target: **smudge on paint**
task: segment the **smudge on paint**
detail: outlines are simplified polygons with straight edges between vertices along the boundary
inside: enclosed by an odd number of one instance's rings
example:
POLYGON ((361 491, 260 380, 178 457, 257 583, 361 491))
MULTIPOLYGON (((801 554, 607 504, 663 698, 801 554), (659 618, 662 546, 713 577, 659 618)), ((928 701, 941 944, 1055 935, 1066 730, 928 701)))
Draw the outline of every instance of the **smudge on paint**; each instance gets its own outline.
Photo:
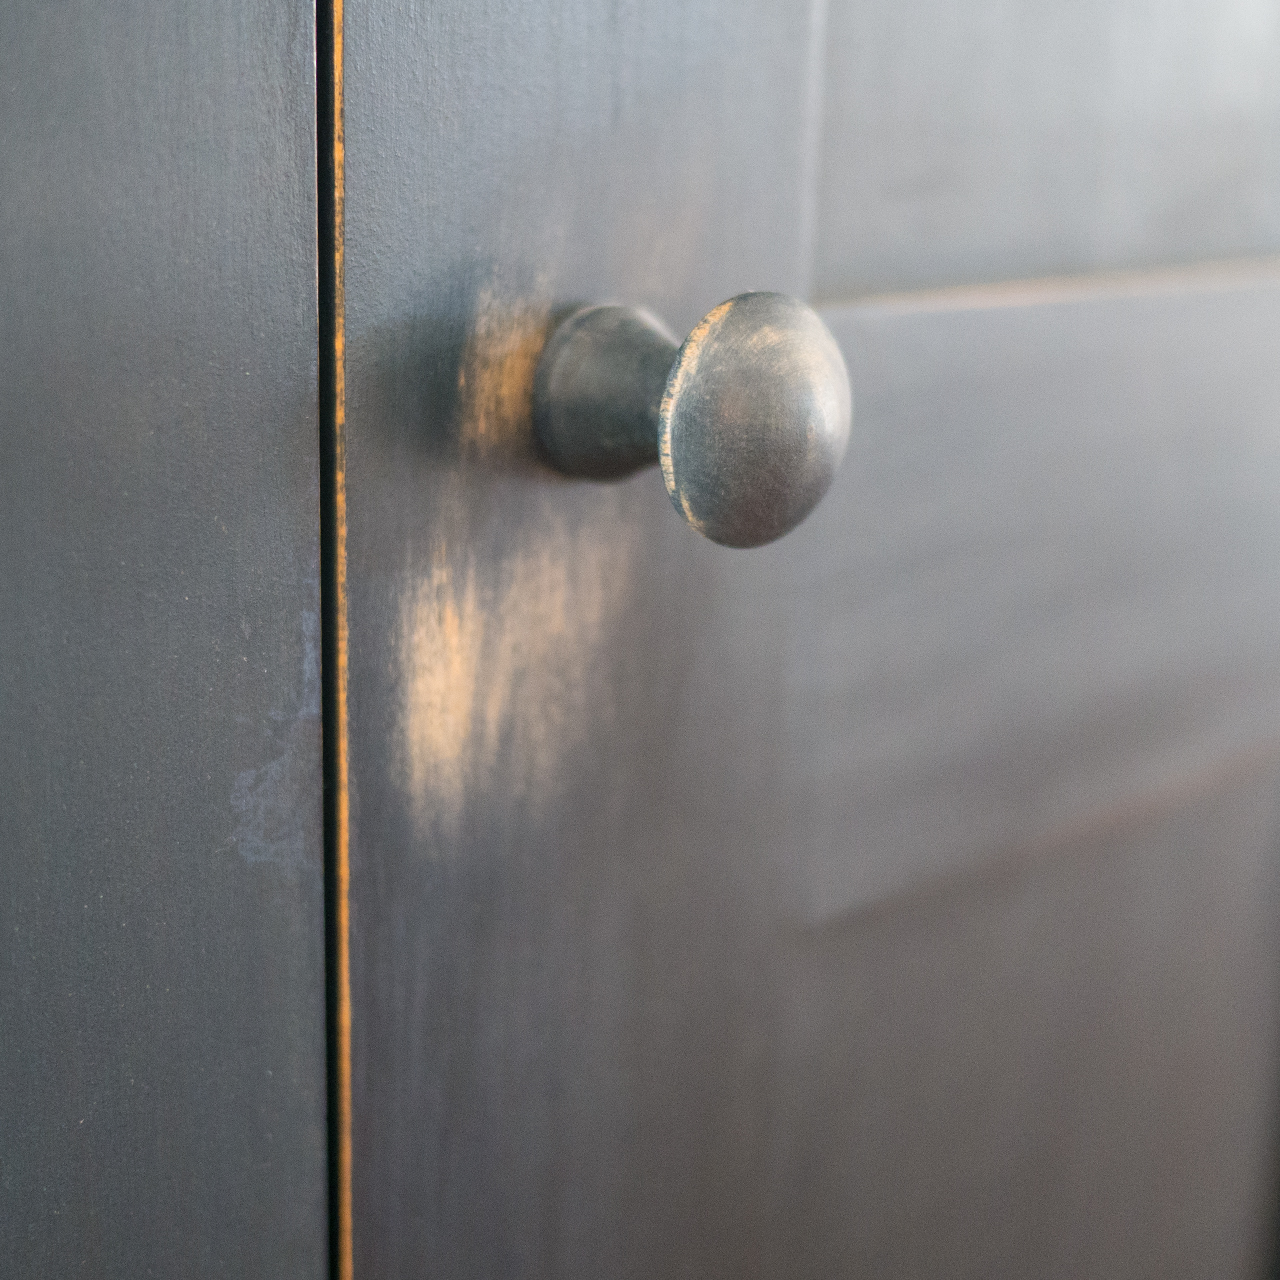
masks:
POLYGON ((607 657, 612 624, 621 614, 630 577, 624 549, 555 527, 541 530, 531 545, 492 567, 486 582, 476 561, 463 553, 455 562, 442 546, 431 566, 414 581, 404 597, 400 643, 403 696, 401 729, 406 783, 415 817, 421 826, 455 830, 471 793, 498 786, 509 801, 534 804, 558 791, 564 761, 610 707, 588 704, 608 682, 592 674, 607 657))
POLYGON ((532 389, 535 369, 548 335, 550 323, 549 306, 537 301, 501 302, 493 288, 485 288, 480 294, 458 376, 459 442, 464 455, 483 459, 497 452, 512 452, 528 446, 531 439, 532 389))
POLYGON ((496 286, 481 291, 458 373, 459 454, 453 475, 436 493, 434 544, 426 560, 411 571, 402 590, 398 661, 402 692, 400 731, 404 783, 419 828, 444 833, 456 830, 471 795, 500 793, 508 802, 537 804, 558 789, 563 762, 604 714, 610 682, 596 674, 607 653, 632 586, 625 538, 602 539, 598 522, 581 529, 569 519, 565 493, 522 478, 511 493, 501 546, 475 532, 475 497, 499 481, 493 463, 531 448, 532 380, 549 328, 550 309, 541 286, 512 302, 496 286))
POLYGON ((318 817, 313 804, 319 779, 320 656, 319 651, 319 615, 309 609, 301 615, 302 658, 301 681, 296 709, 291 714, 275 708, 266 713, 271 725, 267 737, 276 754, 263 763, 237 772, 230 797, 236 825, 230 841, 246 862, 320 871, 320 853, 315 825, 318 817))

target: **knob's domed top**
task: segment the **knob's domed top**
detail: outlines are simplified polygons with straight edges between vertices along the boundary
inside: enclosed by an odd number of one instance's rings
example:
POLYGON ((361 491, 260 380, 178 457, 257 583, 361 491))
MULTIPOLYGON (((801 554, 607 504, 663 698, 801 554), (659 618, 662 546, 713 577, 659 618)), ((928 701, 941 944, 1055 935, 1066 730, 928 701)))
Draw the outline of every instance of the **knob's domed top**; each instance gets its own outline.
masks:
POLYGON ((732 547, 753 547, 775 540, 799 524, 827 491, 846 450, 851 422, 851 391, 843 357, 827 327, 813 310, 796 299, 774 292, 741 293, 712 310, 683 343, 670 373, 660 409, 659 457, 671 500, 692 525, 714 541, 732 547))

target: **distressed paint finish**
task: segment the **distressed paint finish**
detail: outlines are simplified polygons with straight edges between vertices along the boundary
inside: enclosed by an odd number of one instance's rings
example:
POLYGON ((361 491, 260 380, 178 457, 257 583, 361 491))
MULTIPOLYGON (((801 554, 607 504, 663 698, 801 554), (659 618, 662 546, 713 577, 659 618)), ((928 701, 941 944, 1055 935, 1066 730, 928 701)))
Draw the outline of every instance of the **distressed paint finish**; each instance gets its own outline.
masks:
POLYGON ((316 331, 314 8, 303 4, 9 6, 1 58, 0 363, 6 393, 0 435, 0 555, 6 603, 0 618, 0 760, 7 786, 0 821, 0 1269, 7 1275, 323 1277, 326 1229, 316 331))
POLYGON ((329 1184, 328 1192, 330 1272, 334 1280, 352 1279, 350 914, 349 653, 346 509, 344 11, 342 0, 317 7, 318 234, 320 299, 318 376, 321 477, 320 531, 324 610, 325 713, 324 726, 326 909, 326 969, 329 1184))
MULTIPOLYGON (((667 778, 663 763, 646 760, 660 725, 675 713, 687 628, 683 605, 711 581, 706 549, 673 511, 657 469, 615 485, 580 484, 556 476, 538 460, 531 436, 532 375, 552 319, 576 304, 611 299, 646 306, 684 334, 713 304, 746 288, 807 291, 803 179, 811 162, 815 12, 808 7, 697 1, 681 10, 586 3, 540 6, 485 1, 441 5, 371 4, 346 12, 347 473, 351 642, 351 820, 355 1262, 357 1274, 549 1274, 583 1251, 611 1273, 618 1259, 593 1226, 624 1202, 634 1176, 616 1157, 626 1111, 614 1109, 609 1044, 571 1034, 582 1000, 611 1003, 637 957, 619 938, 631 898, 613 889, 627 829, 648 830, 667 778), (655 688, 651 665, 660 653, 677 683, 655 688), (536 1101, 528 1117, 507 1110, 527 1089, 536 1101), (548 1052, 570 1072, 557 1082, 545 1075, 548 1052), (494 940, 487 953, 473 944, 476 929, 494 940)), ((634 1023, 626 1000, 615 1007, 619 1037, 634 1023)))
POLYGON ((574 543, 558 539, 548 498, 536 542, 557 569, 522 590, 524 552, 507 552, 494 590, 477 541, 440 557, 391 639, 421 659, 400 685, 417 704, 434 774, 378 801, 405 814, 396 836, 418 861, 418 892, 380 903, 378 938, 357 927, 356 946, 386 949, 380 1049, 356 1076, 356 1242, 410 1275, 420 1248, 443 1274, 860 1274, 1100 1274, 1157 1256, 1184 1275, 1253 1275, 1268 1251, 1274 1105, 1280 669, 1274 636, 1279 466, 1271 431, 1280 291, 1266 263, 1220 271, 892 299, 827 314, 863 391, 852 464, 810 522, 774 547, 734 556, 657 519, 638 483, 574 486, 533 468, 507 476, 490 525, 553 494, 562 520, 584 499, 601 505, 574 543), (360 1154, 380 1090, 389 1090, 399 1126, 360 1154), (417 1205, 433 1232, 416 1237, 406 1198, 427 1169, 437 1178, 417 1205), (362 1207, 361 1172, 394 1198, 395 1219, 362 1207))
POLYGON ((350 524, 353 1190, 355 1269, 385 1275, 1113 1275, 1150 1258, 1182 1275, 1248 1276, 1265 1256, 1273 1109, 1277 812, 1274 448, 1276 288, 1256 265, 1229 281, 1180 278, 1152 290, 1089 286, 1066 308, 1054 292, 921 299, 825 313, 853 372, 860 416, 847 465, 813 518, 777 545, 739 555, 698 539, 669 508, 654 470, 611 485, 570 481, 541 466, 530 437, 533 372, 551 319, 588 300, 634 301, 686 332, 718 299, 750 287, 805 293, 817 11, 692 4, 680 10, 493 4, 417 7, 386 2, 347 16, 348 491, 350 524))

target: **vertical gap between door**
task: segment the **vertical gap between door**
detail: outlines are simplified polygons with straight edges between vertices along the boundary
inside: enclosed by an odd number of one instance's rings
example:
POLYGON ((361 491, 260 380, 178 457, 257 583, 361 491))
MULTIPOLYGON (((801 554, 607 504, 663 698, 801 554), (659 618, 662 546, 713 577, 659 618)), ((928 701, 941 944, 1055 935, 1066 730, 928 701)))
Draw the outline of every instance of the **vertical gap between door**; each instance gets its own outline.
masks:
POLYGON ((316 0, 318 192, 322 619, 327 1044, 330 1274, 333 1280, 353 1280, 352 1230, 351 1019, 349 957, 349 820, 347 685, 348 664, 345 460, 344 130, 343 101, 343 0, 316 0))

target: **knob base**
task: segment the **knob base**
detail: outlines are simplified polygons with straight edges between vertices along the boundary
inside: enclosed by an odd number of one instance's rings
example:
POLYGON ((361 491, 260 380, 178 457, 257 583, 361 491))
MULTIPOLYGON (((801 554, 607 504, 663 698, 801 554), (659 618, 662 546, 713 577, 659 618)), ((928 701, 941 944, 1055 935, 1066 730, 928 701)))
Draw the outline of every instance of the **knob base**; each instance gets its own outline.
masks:
POLYGON ((666 385, 679 345, 658 319, 639 309, 612 305, 582 307, 559 324, 547 342, 536 370, 533 393, 534 434, 549 463, 565 475, 605 480, 620 478, 658 461, 659 413, 666 385))

